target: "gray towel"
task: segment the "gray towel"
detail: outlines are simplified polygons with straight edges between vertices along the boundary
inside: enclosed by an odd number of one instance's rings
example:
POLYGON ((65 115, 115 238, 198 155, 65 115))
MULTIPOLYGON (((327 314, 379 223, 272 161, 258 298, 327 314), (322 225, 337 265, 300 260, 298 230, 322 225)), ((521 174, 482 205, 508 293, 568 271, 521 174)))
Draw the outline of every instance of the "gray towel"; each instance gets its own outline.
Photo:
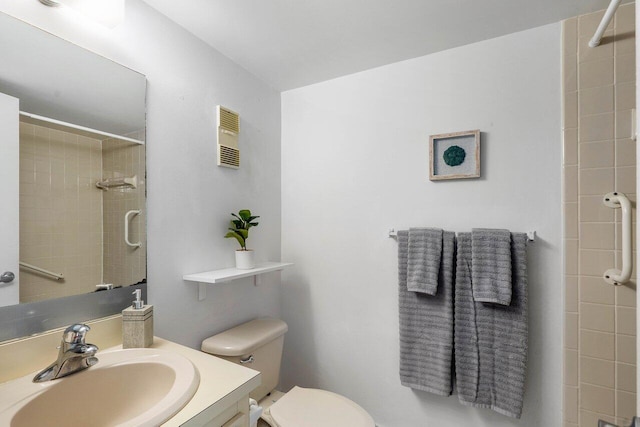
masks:
POLYGON ((441 262, 443 233, 442 229, 428 228, 412 228, 409 230, 408 249, 407 290, 414 292, 421 292, 430 295, 436 295, 437 291, 440 266, 441 262))
POLYGON ((453 277, 455 234, 451 232, 443 232, 443 246, 439 279, 440 284, 438 294, 434 296, 407 291, 408 231, 398 231, 399 305, 400 345, 400 377, 402 385, 415 389, 426 391, 444 396, 450 395, 452 391, 453 313, 453 277))
POLYGON ((456 383, 460 402, 470 406, 488 408, 507 416, 519 418, 522 411, 527 354, 527 339, 528 331, 527 318, 526 233, 512 233, 511 253, 512 257, 512 296, 510 306, 499 305, 474 301, 472 293, 472 246, 470 233, 460 233, 458 237, 455 294, 455 349, 456 383))
POLYGON ((489 302, 504 305, 509 305, 512 297, 511 234, 508 230, 494 229, 472 229, 472 266, 473 296, 476 301, 489 302))

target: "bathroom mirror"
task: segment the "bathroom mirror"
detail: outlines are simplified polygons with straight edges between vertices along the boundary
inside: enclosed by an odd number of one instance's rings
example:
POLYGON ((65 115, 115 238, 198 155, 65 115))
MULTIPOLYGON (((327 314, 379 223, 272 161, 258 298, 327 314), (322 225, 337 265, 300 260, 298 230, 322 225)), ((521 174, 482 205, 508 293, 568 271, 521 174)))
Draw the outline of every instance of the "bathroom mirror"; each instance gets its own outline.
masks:
MULTIPOLYGON (((35 303, 44 308, 49 300, 63 311, 64 298, 75 298, 73 304, 78 304, 77 295, 94 293, 107 294, 110 287, 123 287, 146 282, 146 224, 145 107, 146 77, 141 74, 0 12, 0 51, 4 60, 0 72, 0 94, 19 99, 18 150, 13 139, 0 137, 0 148, 4 162, 16 163, 8 154, 16 152, 20 169, 15 179, 2 176, 5 186, 0 189, 19 188, 19 225, 0 217, 5 230, 19 228, 19 253, 8 255, 20 261, 14 281, 0 284, 0 321, 14 304, 35 303)), ((0 273, 17 268, 4 264, 0 250, 0 273)))

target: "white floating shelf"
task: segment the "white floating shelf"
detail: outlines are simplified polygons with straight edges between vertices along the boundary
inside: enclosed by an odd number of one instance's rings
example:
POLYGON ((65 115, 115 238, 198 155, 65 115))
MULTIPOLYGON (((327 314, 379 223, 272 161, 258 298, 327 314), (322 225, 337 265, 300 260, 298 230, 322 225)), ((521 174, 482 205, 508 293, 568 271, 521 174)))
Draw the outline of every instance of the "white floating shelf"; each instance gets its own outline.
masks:
POLYGON ((182 280, 199 283, 199 300, 204 300, 206 297, 206 289, 205 284, 212 284, 221 283, 243 278, 261 275, 262 274, 282 270, 287 267, 293 265, 292 263, 272 262, 257 263, 255 268, 248 270, 233 268, 229 268, 204 272, 192 274, 184 275, 182 280))

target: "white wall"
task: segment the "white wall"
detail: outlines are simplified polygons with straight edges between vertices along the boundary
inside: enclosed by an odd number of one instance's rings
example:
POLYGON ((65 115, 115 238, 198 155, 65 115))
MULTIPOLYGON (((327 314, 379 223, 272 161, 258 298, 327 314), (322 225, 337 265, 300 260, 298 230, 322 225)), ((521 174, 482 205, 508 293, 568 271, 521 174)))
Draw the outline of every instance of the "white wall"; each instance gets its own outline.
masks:
POLYGON ((321 387, 341 393, 362 404, 383 427, 448 426, 558 426, 561 422, 561 337, 562 333, 560 55, 560 25, 554 24, 285 92, 282 97, 282 259, 296 263, 293 269, 283 275, 282 310, 290 329, 285 341, 284 388, 296 385, 321 387), (529 360, 524 412, 520 422, 488 411, 461 406, 455 397, 444 398, 400 386, 398 374, 398 322, 396 241, 387 237, 388 229, 412 226, 433 226, 456 231, 468 231, 473 227, 497 227, 520 231, 536 230, 539 238, 529 249, 530 318, 529 360), (428 135, 478 128, 482 131, 482 179, 430 183, 428 176, 428 135))
MULTIPOLYGON (((640 43, 636 43, 636 82, 640 82, 640 43)), ((636 15, 635 20, 636 30, 636 34, 640 34, 640 7, 635 7, 636 15)), ((636 340, 636 366, 640 364, 640 340, 636 340)), ((637 123, 640 123, 640 109, 636 107, 636 138, 637 136, 637 123)), ((640 234, 636 233, 635 245, 636 248, 640 247, 640 234)), ((640 384, 640 369, 636 369, 636 385, 640 384)), ((640 99, 640 85, 636 84, 636 100, 640 99)), ((640 316, 636 316, 636 331, 640 331, 640 316)), ((636 399, 636 412, 640 415, 640 399, 636 399)), ((640 150, 636 150, 636 165, 640 163, 640 150)), ((637 252, 635 259, 636 265, 640 265, 640 252, 637 252)), ((636 292, 636 306, 640 306, 640 293, 636 292)), ((636 174, 636 178, 637 188, 640 188, 640 174, 636 174)))
POLYGON ((260 226, 253 230, 249 243, 257 252, 259 260, 278 260, 280 252, 280 94, 234 63, 161 15, 139 0, 127 0, 126 23, 114 30, 108 30, 64 14, 60 9, 47 8, 36 1, 1 3, 0 9, 145 74, 148 79, 147 106, 148 246, 148 274, 150 302, 155 305, 156 334, 198 349, 202 339, 227 327, 260 315, 279 316, 279 275, 271 274, 256 289, 250 279, 209 287, 207 300, 197 301, 197 285, 183 281, 181 275, 230 266, 234 263, 235 240, 223 238, 232 211, 248 207, 261 216, 260 226), (216 167, 215 107, 219 103, 241 113, 241 146, 242 168, 238 171, 216 167))

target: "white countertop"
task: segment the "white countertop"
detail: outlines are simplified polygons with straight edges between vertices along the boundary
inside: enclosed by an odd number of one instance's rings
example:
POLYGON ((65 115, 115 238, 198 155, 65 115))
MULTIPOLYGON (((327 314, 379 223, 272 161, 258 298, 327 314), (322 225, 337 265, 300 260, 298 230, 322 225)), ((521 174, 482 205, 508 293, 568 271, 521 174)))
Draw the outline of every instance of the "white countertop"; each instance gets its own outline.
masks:
POLYGON ((208 416, 215 417, 261 384, 261 378, 259 372, 227 361, 205 353, 156 337, 151 348, 161 349, 181 354, 191 360, 200 373, 200 384, 194 396, 183 409, 162 425, 167 426, 180 426, 201 412, 206 410, 208 416))
MULTIPOLYGON (((235 404, 261 384, 261 377, 259 372, 227 361, 197 350, 174 343, 154 336, 153 348, 174 352, 187 357, 198 369, 200 376, 200 383, 194 396, 180 411, 162 425, 165 426, 181 426, 202 412, 208 420, 214 418, 231 406, 235 404)), ((61 329, 56 329, 40 335, 0 344, 0 383, 29 375, 46 366, 57 357, 56 346, 60 343, 61 329)), ((89 341, 98 345, 102 351, 121 349, 122 317, 118 315, 90 322, 92 329, 89 341)))

